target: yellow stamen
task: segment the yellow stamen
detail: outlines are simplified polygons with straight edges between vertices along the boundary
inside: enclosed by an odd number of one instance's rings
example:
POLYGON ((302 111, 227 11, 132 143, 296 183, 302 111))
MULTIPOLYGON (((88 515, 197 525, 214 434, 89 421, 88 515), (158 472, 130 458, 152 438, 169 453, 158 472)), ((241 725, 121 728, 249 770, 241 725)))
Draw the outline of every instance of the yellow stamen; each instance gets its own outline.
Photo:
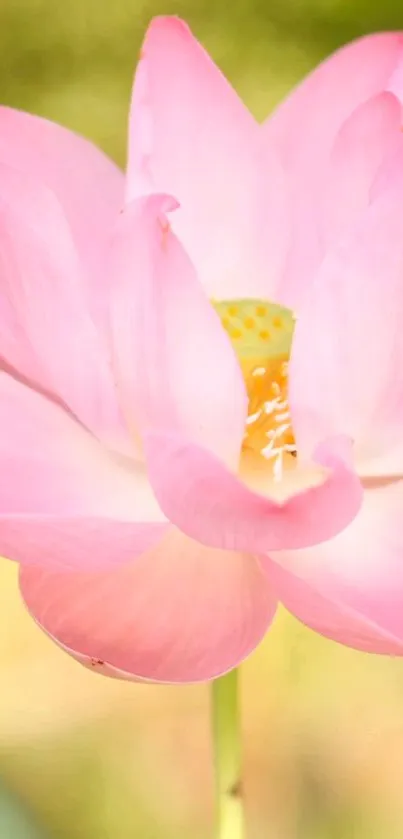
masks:
POLYGON ((255 300, 238 300, 213 303, 233 344, 243 373, 249 400, 248 414, 242 451, 248 458, 252 455, 271 465, 275 479, 280 479, 285 466, 293 462, 296 450, 288 402, 288 368, 294 324, 294 317, 291 311, 272 303, 255 300))

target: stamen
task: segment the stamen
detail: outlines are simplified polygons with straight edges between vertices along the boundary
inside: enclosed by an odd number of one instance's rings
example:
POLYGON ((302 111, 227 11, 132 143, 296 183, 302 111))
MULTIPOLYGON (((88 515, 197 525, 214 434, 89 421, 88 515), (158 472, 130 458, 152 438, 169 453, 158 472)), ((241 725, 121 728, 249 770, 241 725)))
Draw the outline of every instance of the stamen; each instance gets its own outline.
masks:
POLYGON ((249 399, 249 409, 246 425, 243 446, 244 451, 252 452, 271 465, 274 480, 280 481, 290 457, 294 458, 297 453, 292 428, 288 399, 288 365, 294 325, 293 312, 275 304, 257 300, 236 300, 213 303, 231 340, 242 368, 249 399))

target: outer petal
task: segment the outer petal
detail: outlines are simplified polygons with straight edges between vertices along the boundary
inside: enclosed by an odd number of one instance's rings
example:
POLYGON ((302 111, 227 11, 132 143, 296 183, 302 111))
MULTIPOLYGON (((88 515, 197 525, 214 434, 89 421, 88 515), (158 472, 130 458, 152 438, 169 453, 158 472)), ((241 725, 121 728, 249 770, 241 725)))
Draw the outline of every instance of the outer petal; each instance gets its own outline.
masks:
POLYGON ((312 184, 299 187, 298 182, 290 177, 290 197, 289 201, 290 209, 290 245, 285 262, 283 271, 277 275, 273 296, 275 301, 297 312, 307 292, 323 255, 323 245, 321 239, 321 226, 318 213, 319 203, 318 193, 313 189, 312 184))
MULTIPOLYGON (((357 220, 383 186, 402 141, 401 126, 402 119, 400 101, 391 93, 384 92, 373 97, 357 107, 342 125, 335 138, 326 162, 311 173, 309 182, 300 183, 297 175, 290 179, 292 196, 290 203, 292 241, 284 271, 279 277, 275 295, 277 300, 298 311, 307 294, 320 264, 328 248, 336 242, 357 220), (387 175, 381 175, 386 169, 387 175), (377 187, 381 179, 382 186, 377 187)), ((397 175, 397 165, 393 163, 393 173, 397 175)))
MULTIPOLYGON (((403 412, 403 285, 403 190, 399 184, 397 189, 383 194, 357 225, 328 256, 320 271, 305 307, 301 310, 295 329, 289 373, 291 410, 298 451, 309 455, 318 440, 336 433, 344 433, 354 441, 355 456, 358 463, 389 453, 401 445, 403 412)), ((401 472, 403 465, 401 461, 395 465, 401 472)))
POLYGON ((28 176, 33 175, 49 187, 56 195, 66 215, 77 247, 86 267, 90 269, 88 276, 96 278, 98 282, 97 297, 100 297, 99 270, 103 263, 107 237, 124 199, 124 178, 117 166, 89 141, 62 127, 45 119, 5 107, 0 107, 0 162, 15 167, 28 176))
POLYGON ((270 581, 287 608, 309 626, 320 633, 344 644, 367 651, 390 654, 403 654, 403 527, 402 522, 403 482, 393 483, 366 491, 362 510, 353 523, 342 533, 326 544, 308 550, 281 553, 261 560, 270 581))
POLYGON ((363 37, 342 48, 316 68, 277 109, 264 126, 266 137, 280 152, 283 160, 294 175, 309 177, 318 171, 318 166, 325 162, 341 125, 359 105, 384 90, 393 89, 398 96, 401 88, 396 84, 392 84, 393 74, 403 55, 403 33, 382 33, 363 37))
POLYGON ((375 201, 384 192, 392 188, 396 189, 399 183, 403 185, 403 135, 400 131, 400 140, 392 153, 386 156, 378 170, 371 189, 370 194, 371 201, 375 201))
POLYGON ((298 485, 268 482, 268 489, 273 493, 271 497, 254 493, 208 451, 178 435, 162 433, 146 435, 146 456, 150 480, 162 510, 183 532, 209 546, 254 552, 311 545, 332 537, 349 523, 358 512, 361 502, 361 487, 358 479, 349 467, 349 453, 343 440, 330 441, 316 452, 316 469, 295 473, 298 485))
POLYGON ((62 575, 38 569, 24 569, 20 577, 22 594, 29 609, 42 627, 71 652, 90 666, 108 674, 162 682, 195 682, 215 677, 236 665, 258 644, 273 618, 276 604, 254 557, 226 552, 209 550, 172 530, 158 547, 136 561, 111 573, 62 575))
POLYGON ((52 392, 70 408, 88 426, 117 446, 126 433, 116 400, 114 383, 104 335, 97 328, 89 312, 84 272, 59 203, 54 195, 37 180, 0 163, 0 358, 21 376, 52 392))
POLYGON ((262 132, 269 147, 277 153, 287 173, 290 184, 291 246, 276 296, 283 304, 294 308, 299 306, 323 255, 323 250, 319 235, 322 223, 322 202, 323 188, 326 184, 329 158, 337 135, 341 127, 357 107, 372 97, 390 88, 399 96, 402 86, 392 77, 403 53, 403 35, 396 33, 386 33, 366 37, 344 47, 319 66, 279 107, 262 128, 262 132))
POLYGON ((322 216, 322 233, 327 247, 334 242, 358 219, 360 214, 367 209, 371 199, 371 188, 384 162, 392 156, 401 143, 401 128, 402 118, 400 101, 391 93, 384 92, 373 97, 357 108, 342 126, 336 137, 331 153, 326 176, 324 206, 322 216))
POLYGON ((1 429, 0 438, 0 554, 24 563, 81 568, 91 568, 128 561, 159 539, 164 529, 164 520, 148 484, 144 471, 112 456, 62 409, 5 374, 0 372, 1 429))
POLYGON ((120 218, 113 244, 113 262, 110 270, 114 277, 114 295, 111 306, 118 383, 125 413, 142 434, 146 428, 181 428, 194 439, 206 445, 225 459, 237 462, 245 428, 247 397, 241 371, 229 339, 217 315, 205 295, 191 263, 170 229, 167 220, 159 217, 168 199, 155 196, 130 204, 120 218))
POLYGON ((135 81, 131 111, 127 195, 128 201, 147 192, 162 192, 174 195, 181 205, 173 221, 174 229, 189 251, 209 295, 218 298, 250 296, 268 297, 283 263, 287 241, 286 207, 283 174, 271 150, 262 146, 259 128, 219 70, 190 32, 186 25, 176 18, 156 18, 151 24, 144 43, 135 81))

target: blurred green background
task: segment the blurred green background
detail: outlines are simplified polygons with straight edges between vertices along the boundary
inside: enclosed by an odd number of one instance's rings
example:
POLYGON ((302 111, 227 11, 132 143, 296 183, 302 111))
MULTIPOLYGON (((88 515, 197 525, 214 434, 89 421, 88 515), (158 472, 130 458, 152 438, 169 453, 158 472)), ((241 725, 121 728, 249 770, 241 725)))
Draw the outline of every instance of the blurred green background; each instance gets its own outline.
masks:
MULTIPOLYGON (((52 645, 29 620, 18 598, 15 566, 0 559, 0 839, 203 839, 210 835, 212 814, 207 688, 166 688, 120 684, 87 672, 52 645)), ((379 29, 403 28, 403 9, 400 0, 281 0, 186 0, 164 3, 141 0, 0 0, 0 85, 2 102, 50 117, 89 136, 120 162, 124 162, 127 109, 134 66, 145 26, 155 13, 177 13, 185 17, 252 109, 262 118, 307 70, 338 45, 362 33, 379 29)), ((244 667, 243 689, 245 781, 248 816, 248 839, 400 839, 403 835, 403 662, 356 654, 317 637, 281 613, 269 637, 244 667)))

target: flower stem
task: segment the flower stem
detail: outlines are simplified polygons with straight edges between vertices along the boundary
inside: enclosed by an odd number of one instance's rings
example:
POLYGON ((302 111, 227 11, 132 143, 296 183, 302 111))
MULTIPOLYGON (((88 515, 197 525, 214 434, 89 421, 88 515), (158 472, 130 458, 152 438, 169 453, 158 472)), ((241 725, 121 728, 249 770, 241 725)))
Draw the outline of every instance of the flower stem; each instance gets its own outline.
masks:
POLYGON ((238 671, 234 670, 228 674, 214 681, 211 687, 213 743, 216 790, 216 826, 215 839, 244 839, 244 815, 241 776, 241 750, 239 716, 238 684, 239 680, 238 671))

